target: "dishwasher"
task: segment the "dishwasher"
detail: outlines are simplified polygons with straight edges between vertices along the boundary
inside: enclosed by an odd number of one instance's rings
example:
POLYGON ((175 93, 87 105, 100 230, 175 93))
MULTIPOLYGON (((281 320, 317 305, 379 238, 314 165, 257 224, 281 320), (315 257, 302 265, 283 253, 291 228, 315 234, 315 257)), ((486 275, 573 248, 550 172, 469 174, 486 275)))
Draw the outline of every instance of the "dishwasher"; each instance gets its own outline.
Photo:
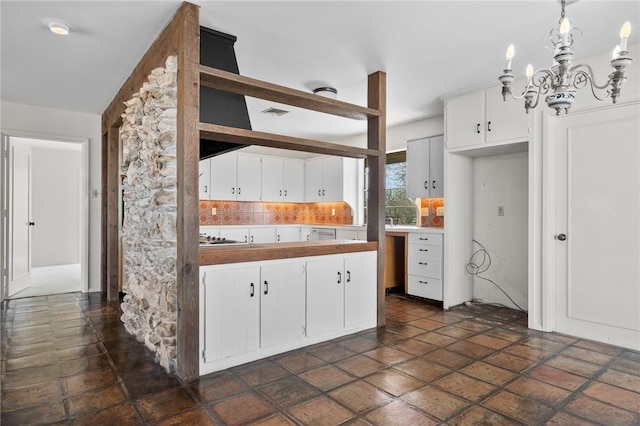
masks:
POLYGON ((311 241, 336 239, 336 229, 322 228, 315 228, 311 227, 311 234, 310 239, 311 241))

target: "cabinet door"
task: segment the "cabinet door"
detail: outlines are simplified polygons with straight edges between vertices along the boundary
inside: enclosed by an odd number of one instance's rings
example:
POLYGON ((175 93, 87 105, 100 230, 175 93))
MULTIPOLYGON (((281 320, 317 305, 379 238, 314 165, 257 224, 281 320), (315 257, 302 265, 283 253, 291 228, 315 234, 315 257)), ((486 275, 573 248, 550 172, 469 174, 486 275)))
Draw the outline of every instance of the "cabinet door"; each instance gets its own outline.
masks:
POLYGON ((283 201, 292 202, 303 202, 305 198, 305 172, 304 161, 292 159, 283 159, 283 186, 284 190, 283 195, 283 201))
POLYGON ((294 226, 289 227, 280 227, 276 228, 276 242, 297 242, 301 241, 301 232, 300 227, 294 226))
POLYGON ((444 197, 444 136, 438 136, 436 137, 430 138, 429 149, 429 197, 433 198, 440 197, 444 197))
POLYGON ((225 226, 220 228, 220 237, 225 239, 243 242, 249 242, 249 228, 241 227, 227 227, 225 226))
POLYGON ((208 159, 199 161, 199 200, 210 200, 210 186, 211 182, 210 167, 210 159, 208 159))
POLYGON ((307 298, 306 302, 307 316, 307 336, 316 336, 341 330, 344 324, 344 287, 343 256, 328 256, 321 259, 307 261, 307 298))
POLYGON ((310 241, 311 239, 311 227, 306 226, 302 226, 300 229, 300 240, 298 241, 310 241))
POLYGON ((452 149, 482 144, 484 140, 485 123, 484 114, 484 100, 485 92, 481 91, 451 99, 446 102, 445 111, 445 126, 446 144, 448 149, 452 149))
POLYGON ((284 196, 283 177, 283 159, 272 157, 262 157, 262 166, 261 175, 262 185, 261 200, 275 202, 282 201, 284 196))
POLYGON ((237 201, 259 201, 261 196, 261 156, 251 155, 238 153, 237 156, 237 201))
POLYGON ((259 312, 260 270, 257 266, 241 268, 226 268, 207 270, 204 280, 205 306, 204 318, 205 322, 205 362, 210 362, 254 351, 259 347, 259 312))
POLYGON ((220 155, 210 158, 211 190, 210 200, 236 200, 236 193, 237 157, 237 153, 229 153, 220 155))
POLYGON ((323 158, 316 158, 305 161, 304 183, 305 191, 305 201, 310 202, 321 201, 322 197, 322 180, 323 176, 322 171, 323 164, 322 163, 323 158))
POLYGON ((407 195, 410 198, 425 198, 429 197, 429 189, 431 184, 429 175, 430 159, 430 138, 421 138, 423 139, 412 140, 407 142, 407 151, 406 160, 407 158, 406 173, 407 195))
POLYGON ((341 240, 358 240, 358 231, 354 230, 342 229, 336 229, 336 239, 341 240))
POLYGON ((517 139, 523 141, 528 139, 528 120, 529 116, 526 112, 521 102, 510 101, 504 102, 501 93, 501 87, 497 87, 486 91, 486 142, 489 143, 517 139))
POLYGON ((339 201, 343 200, 343 162, 341 157, 324 157, 322 165, 322 201, 339 201))
POLYGON ((299 340, 304 337, 305 317, 305 262, 292 262, 290 263, 269 264, 261 266, 261 295, 260 347, 267 347, 299 340))
POLYGON ((254 243, 276 243, 276 227, 261 227, 259 228, 250 228, 249 232, 250 236, 249 238, 249 242, 254 243))
POLYGON ((376 252, 370 252, 365 254, 349 255, 345 256, 344 263, 345 273, 344 296, 344 303, 345 327, 348 328, 359 326, 366 326, 375 327, 377 323, 377 286, 376 282, 377 270, 377 263, 376 252))

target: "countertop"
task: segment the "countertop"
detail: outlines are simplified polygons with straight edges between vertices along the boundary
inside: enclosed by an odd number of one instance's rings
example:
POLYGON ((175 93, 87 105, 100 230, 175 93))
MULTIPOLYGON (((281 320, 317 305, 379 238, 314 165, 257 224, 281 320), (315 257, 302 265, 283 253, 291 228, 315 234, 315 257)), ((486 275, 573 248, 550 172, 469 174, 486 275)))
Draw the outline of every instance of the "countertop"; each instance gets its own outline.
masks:
POLYGON ((326 255, 348 253, 370 251, 377 250, 377 242, 347 240, 323 240, 319 241, 261 244, 257 243, 208 246, 199 247, 199 262, 200 266, 258 261, 326 255))

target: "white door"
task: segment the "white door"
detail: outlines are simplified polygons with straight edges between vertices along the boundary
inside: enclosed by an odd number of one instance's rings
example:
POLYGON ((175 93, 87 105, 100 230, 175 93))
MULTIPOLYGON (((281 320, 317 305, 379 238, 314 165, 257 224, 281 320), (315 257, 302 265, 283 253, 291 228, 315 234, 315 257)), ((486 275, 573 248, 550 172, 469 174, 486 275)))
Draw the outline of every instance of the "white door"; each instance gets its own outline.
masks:
POLYGON ((210 181, 211 187, 209 200, 236 200, 237 196, 237 153, 227 153, 210 158, 210 181))
POLYGON ((343 201, 343 159, 339 157, 327 157, 323 159, 322 184, 322 201, 343 201))
POLYGON ((14 143, 10 141, 9 146, 10 155, 9 160, 11 164, 9 168, 10 172, 9 181, 9 241, 8 254, 9 258, 8 271, 8 297, 14 295, 28 286, 30 282, 30 272, 31 266, 30 255, 31 218, 31 188, 30 184, 31 176, 31 151, 30 147, 14 143))
POLYGON ((556 158, 556 291, 556 327, 559 332, 635 349, 640 349, 640 126, 640 105, 631 105, 564 117, 558 120, 556 158))
POLYGON ((296 262, 268 264, 261 267, 261 297, 260 347, 267 347, 299 340, 304 337, 305 317, 305 262, 300 261, 296 262))
POLYGON ((238 153, 237 158, 237 201, 259 201, 261 196, 262 189, 261 182, 261 156, 251 155, 238 153))
POLYGON ((282 201, 284 196, 283 181, 283 160, 279 158, 264 156, 262 159, 261 179, 262 183, 262 193, 261 200, 272 202, 282 201))
POLYGON ((347 255, 344 260, 345 270, 344 298, 345 300, 345 328, 361 326, 375 327, 377 322, 377 262, 376 251, 364 254, 347 255))
POLYGON ((304 180, 305 176, 304 165, 304 161, 295 159, 283 159, 283 175, 284 195, 283 200, 289 202, 304 202, 304 197, 305 185, 304 180))
POLYGON ((430 155, 430 138, 423 138, 421 139, 407 141, 406 158, 407 163, 406 168, 406 174, 407 196, 410 198, 425 198, 429 197, 430 177, 429 179, 430 155))
POLYGON ((339 256, 327 256, 317 260, 307 261, 307 336, 316 336, 334 332, 343 328, 344 324, 344 284, 345 280, 343 268, 343 258, 339 256))

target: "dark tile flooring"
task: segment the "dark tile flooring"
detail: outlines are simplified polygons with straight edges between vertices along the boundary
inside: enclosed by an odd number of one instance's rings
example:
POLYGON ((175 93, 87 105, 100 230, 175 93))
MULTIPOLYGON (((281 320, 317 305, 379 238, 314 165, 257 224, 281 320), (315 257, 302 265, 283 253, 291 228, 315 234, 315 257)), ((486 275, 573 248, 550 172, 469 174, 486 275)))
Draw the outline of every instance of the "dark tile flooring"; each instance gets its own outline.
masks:
POLYGON ((1 425, 53 424, 120 425, 148 424, 169 425, 247 424, 278 425, 302 424, 313 425, 471 425, 543 424, 558 425, 640 425, 640 353, 571 337, 526 329, 526 316, 517 311, 489 306, 462 307, 445 312, 427 303, 395 295, 387 296, 388 328, 370 330, 206 376, 192 383, 184 383, 155 365, 151 352, 124 332, 119 321, 119 306, 106 303, 99 295, 76 293, 8 301, 1 310, 2 328, 1 376, 2 382, 1 425))

